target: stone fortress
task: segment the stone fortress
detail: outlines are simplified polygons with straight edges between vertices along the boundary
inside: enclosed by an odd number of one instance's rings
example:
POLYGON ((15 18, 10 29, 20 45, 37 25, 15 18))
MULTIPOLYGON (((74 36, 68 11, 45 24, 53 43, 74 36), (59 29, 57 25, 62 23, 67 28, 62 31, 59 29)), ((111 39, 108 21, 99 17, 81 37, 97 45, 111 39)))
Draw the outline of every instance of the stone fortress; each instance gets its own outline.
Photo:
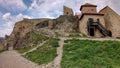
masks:
MULTIPOLYGON (((102 9, 98 12, 97 11, 97 5, 94 5, 92 4, 87 3, 83 5, 80 7, 81 14, 77 15, 79 20, 79 28, 78 28, 80 33, 82 33, 88 36, 97 37, 109 37, 107 36, 112 37, 120 37, 120 27, 119 29, 120 25, 120 16, 114 11, 109 7, 107 6, 102 9)), ((68 15, 74 12, 70 10, 72 9, 67 8, 67 11, 66 8, 65 6, 64 9, 65 10, 66 10, 65 12, 64 10, 64 15, 68 14, 68 15)))
POLYGON ((42 34, 49 37, 62 36, 68 37, 70 33, 84 34, 85 35, 89 37, 112 37, 117 38, 115 37, 120 37, 120 16, 114 11, 109 7, 107 6, 102 9, 98 12, 97 13, 96 7, 97 9, 97 5, 93 5, 93 4, 86 3, 80 7, 81 14, 75 15, 74 14, 73 10, 70 8, 65 6, 63 7, 64 11, 63 10, 63 15, 60 15, 58 18, 54 19, 43 18, 39 19, 25 19, 21 21, 17 22, 16 23, 12 32, 10 35, 5 37, 4 48, 5 46, 7 50, 9 48, 7 47, 12 47, 16 49, 17 48, 21 48, 28 47, 32 45, 34 41, 33 37, 31 33, 33 32, 37 34, 42 34))

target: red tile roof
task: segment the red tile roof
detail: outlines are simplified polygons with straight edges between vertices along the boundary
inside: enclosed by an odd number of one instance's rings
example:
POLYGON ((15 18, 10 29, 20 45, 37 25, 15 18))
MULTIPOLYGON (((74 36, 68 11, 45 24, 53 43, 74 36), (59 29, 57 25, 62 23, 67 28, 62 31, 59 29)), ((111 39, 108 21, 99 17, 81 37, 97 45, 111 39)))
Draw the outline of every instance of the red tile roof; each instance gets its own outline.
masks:
POLYGON ((80 17, 79 18, 80 21, 82 19, 84 15, 98 15, 103 16, 105 14, 99 13, 82 13, 80 17))
POLYGON ((89 4, 91 3, 86 3, 83 5, 81 6, 95 6, 97 5, 89 4))
POLYGON ((81 11, 82 7, 97 7, 97 5, 89 4, 91 3, 87 3, 83 5, 81 5, 80 9, 81 11))

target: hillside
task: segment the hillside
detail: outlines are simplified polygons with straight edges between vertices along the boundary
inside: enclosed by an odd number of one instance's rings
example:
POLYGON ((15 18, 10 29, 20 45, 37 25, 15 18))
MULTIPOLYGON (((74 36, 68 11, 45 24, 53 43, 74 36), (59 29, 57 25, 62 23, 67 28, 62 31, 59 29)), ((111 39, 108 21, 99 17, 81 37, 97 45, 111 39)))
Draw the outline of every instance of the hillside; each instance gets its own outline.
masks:
MULTIPOLYGON (((23 56, 27 59, 31 61, 36 63, 37 64, 42 68, 119 68, 120 66, 120 46, 120 42, 113 39, 96 39, 92 40, 84 38, 78 37, 81 39, 60 38, 61 39, 53 38, 46 41, 46 42, 36 49, 30 52, 29 51, 25 54, 23 56), (62 48, 59 47, 63 46, 62 47, 62 48)), ((23 50, 23 53, 27 51, 23 50)), ((20 50, 22 50, 21 48, 20 50)))
POLYGON ((13 46, 13 48, 17 49, 26 47, 33 46, 35 44, 35 45, 41 41, 45 40, 45 39, 41 40, 43 39, 38 39, 37 41, 40 41, 36 43, 33 42, 36 42, 35 38, 36 40, 36 37, 34 36, 42 35, 46 36, 46 39, 51 38, 49 37, 62 36, 69 36, 68 32, 69 33, 72 32, 76 32, 78 31, 77 27, 78 21, 77 17, 76 17, 72 15, 61 15, 61 16, 55 19, 44 19, 46 18, 40 19, 25 19, 16 23, 12 32, 10 36, 6 36, 5 40, 7 41, 5 42, 6 44, 5 46, 9 45, 9 47, 13 46))

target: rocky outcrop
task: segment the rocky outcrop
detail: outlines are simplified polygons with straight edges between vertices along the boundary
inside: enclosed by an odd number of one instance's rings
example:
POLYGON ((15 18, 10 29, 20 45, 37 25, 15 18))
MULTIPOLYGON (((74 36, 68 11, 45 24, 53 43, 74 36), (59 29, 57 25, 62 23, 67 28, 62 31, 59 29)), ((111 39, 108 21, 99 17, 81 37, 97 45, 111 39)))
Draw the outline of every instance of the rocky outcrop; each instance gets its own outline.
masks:
POLYGON ((62 15, 56 19, 44 19, 46 18, 40 19, 25 19, 16 23, 14 27, 13 31, 10 36, 6 36, 5 41, 4 48, 5 46, 7 50, 8 48, 9 47, 14 46, 12 47, 16 49, 19 48, 28 47, 33 45, 38 42, 35 41, 42 41, 43 38, 43 40, 47 39, 49 37, 53 37, 57 35, 65 36, 69 35, 67 33, 73 32, 77 32, 78 30, 77 31, 78 25, 77 27, 78 21, 77 17, 76 17, 72 15, 62 15), (44 37, 41 39, 39 37, 44 37), (36 39, 38 38, 39 38, 40 39, 36 39))
POLYGON ((37 24, 34 31, 38 31, 36 32, 40 33, 51 36, 55 36, 57 34, 64 36, 66 34, 64 33, 77 32, 78 31, 77 27, 78 29, 78 20, 75 16, 69 15, 70 16, 65 15, 61 15, 59 18, 45 21, 37 24))

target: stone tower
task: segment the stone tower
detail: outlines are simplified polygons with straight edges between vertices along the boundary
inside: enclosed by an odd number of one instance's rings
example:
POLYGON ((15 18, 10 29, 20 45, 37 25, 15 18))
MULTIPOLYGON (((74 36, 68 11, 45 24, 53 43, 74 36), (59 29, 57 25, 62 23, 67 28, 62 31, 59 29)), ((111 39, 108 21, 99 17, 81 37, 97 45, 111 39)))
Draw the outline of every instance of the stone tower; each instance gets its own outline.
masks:
POLYGON ((96 5, 92 5, 92 4, 87 3, 85 4, 80 7, 81 13, 81 15, 79 21, 79 31, 84 34, 88 36, 98 37, 111 36, 110 31, 106 29, 104 17, 104 14, 100 13, 97 13, 96 7, 98 7, 96 5))
POLYGON ((81 12, 83 13, 92 12, 96 13, 97 12, 96 9, 97 6, 92 4, 87 3, 83 5, 82 5, 80 9, 81 12))
POLYGON ((71 8, 64 6, 63 11, 64 9, 64 14, 62 15, 74 15, 73 10, 71 8))

